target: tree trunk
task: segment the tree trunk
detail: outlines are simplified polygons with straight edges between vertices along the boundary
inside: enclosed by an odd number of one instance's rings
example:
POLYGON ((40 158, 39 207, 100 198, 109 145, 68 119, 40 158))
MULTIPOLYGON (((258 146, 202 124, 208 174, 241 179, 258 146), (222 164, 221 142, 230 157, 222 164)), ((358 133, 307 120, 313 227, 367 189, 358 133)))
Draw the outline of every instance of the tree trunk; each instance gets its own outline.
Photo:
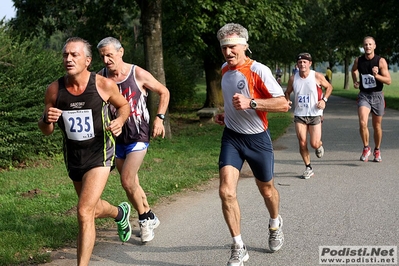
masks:
MULTIPOLYGON (((162 0, 136 0, 140 7, 141 11, 141 22, 143 29, 145 63, 146 70, 150 72, 158 81, 165 85, 165 77, 163 56, 162 33, 162 0)), ((151 118, 151 125, 156 116, 159 102, 159 95, 150 91, 148 99, 148 106, 151 118)), ((169 138, 172 136, 171 132, 169 116, 170 115, 166 114, 164 125, 165 125, 166 137, 169 138)))
POLYGON ((344 73, 345 71, 344 80, 344 89, 347 90, 349 89, 349 79, 350 75, 349 71, 350 57, 349 55, 345 55, 344 64, 344 73))
POLYGON ((207 92, 206 95, 206 99, 204 107, 213 107, 218 108, 223 107, 223 97, 221 89, 221 64, 216 63, 209 59, 204 59, 204 64, 206 83, 206 88, 207 92))

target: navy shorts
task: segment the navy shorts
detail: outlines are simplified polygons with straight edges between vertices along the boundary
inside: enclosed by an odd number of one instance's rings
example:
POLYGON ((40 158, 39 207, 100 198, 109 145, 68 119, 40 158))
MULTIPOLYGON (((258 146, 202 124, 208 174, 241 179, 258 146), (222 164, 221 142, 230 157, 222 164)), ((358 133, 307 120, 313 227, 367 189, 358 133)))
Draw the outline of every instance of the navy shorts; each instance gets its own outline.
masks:
POLYGON ((256 134, 240 134, 225 127, 221 142, 221 149, 219 159, 219 170, 225 166, 230 165, 241 171, 241 169, 245 160, 247 161, 255 177, 259 180, 264 182, 268 182, 272 180, 274 173, 274 156, 272 143, 269 130, 256 134))

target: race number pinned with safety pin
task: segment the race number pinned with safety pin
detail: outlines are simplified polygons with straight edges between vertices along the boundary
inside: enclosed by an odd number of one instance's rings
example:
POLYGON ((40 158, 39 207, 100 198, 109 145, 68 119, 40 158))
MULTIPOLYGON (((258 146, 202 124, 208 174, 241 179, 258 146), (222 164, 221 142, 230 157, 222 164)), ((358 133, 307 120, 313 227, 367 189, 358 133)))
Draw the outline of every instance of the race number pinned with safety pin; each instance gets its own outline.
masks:
POLYGON ((376 81, 374 76, 370 74, 361 74, 361 76, 363 88, 368 89, 377 87, 376 86, 376 81))
POLYGON ((88 140, 94 138, 94 131, 92 111, 90 108, 86 110, 75 110, 63 111, 62 115, 65 126, 65 129, 68 139, 79 141, 88 140))

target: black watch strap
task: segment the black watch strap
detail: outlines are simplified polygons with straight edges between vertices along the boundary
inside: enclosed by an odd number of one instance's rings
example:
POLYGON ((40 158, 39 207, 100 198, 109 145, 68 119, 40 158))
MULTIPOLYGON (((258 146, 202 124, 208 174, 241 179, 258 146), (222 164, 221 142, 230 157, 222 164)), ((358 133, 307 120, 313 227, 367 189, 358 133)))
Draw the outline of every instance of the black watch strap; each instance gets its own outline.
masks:
POLYGON ((157 118, 158 117, 163 120, 165 119, 165 115, 163 114, 157 114, 157 118))
POLYGON ((46 114, 43 114, 42 116, 42 120, 44 123, 50 125, 48 124, 52 124, 52 123, 47 121, 47 117, 46 114))

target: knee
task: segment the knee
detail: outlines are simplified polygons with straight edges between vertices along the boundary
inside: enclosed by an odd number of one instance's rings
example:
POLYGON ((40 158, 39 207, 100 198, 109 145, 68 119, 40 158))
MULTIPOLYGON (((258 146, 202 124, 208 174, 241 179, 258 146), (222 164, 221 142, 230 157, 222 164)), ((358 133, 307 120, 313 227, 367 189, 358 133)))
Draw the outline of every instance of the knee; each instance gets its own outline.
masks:
POLYGON ((360 119, 359 124, 360 128, 367 128, 367 121, 361 120, 360 119))
POLYGON ((263 189, 260 189, 262 195, 265 200, 273 198, 275 194, 277 191, 274 187, 273 185, 266 185, 261 188, 263 189))
POLYGON ((221 185, 219 189, 219 197, 221 198, 222 202, 226 202, 231 201, 236 199, 236 191, 233 189, 226 186, 221 185))
POLYGON ((321 142, 319 141, 314 141, 310 143, 310 144, 313 149, 317 149, 321 146, 321 142))
POLYGON ((125 191, 129 191, 133 193, 138 189, 138 185, 135 181, 134 178, 130 178, 129 176, 123 176, 121 179, 121 184, 123 188, 125 191))
POLYGON ((94 209, 87 206, 78 205, 77 208, 77 216, 79 221, 83 223, 85 222, 89 222, 93 220, 94 220, 95 216, 95 211, 94 209))
POLYGON ((273 198, 274 194, 274 190, 270 189, 268 189, 264 191, 263 196, 265 199, 269 199, 273 198))
POLYGON ((299 147, 301 151, 306 151, 307 149, 307 142, 305 141, 299 141, 299 147))

